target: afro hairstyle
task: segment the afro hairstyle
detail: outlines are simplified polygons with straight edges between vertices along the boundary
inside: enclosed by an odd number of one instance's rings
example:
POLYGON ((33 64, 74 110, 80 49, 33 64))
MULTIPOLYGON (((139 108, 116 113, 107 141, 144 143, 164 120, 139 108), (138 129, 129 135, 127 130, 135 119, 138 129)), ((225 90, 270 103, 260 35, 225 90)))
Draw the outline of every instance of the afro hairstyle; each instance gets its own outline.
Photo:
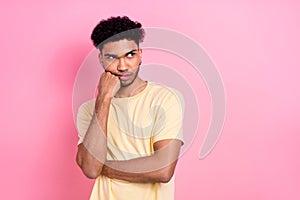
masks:
POLYGON ((134 40, 139 47, 139 43, 143 41, 145 34, 145 32, 140 22, 135 21, 135 22, 131 20, 126 16, 121 17, 119 16, 117 17, 111 17, 105 20, 101 20, 94 29, 91 35, 91 39, 93 42, 94 46, 100 50, 101 51, 103 47, 106 43, 111 42, 118 41, 123 39, 134 40))

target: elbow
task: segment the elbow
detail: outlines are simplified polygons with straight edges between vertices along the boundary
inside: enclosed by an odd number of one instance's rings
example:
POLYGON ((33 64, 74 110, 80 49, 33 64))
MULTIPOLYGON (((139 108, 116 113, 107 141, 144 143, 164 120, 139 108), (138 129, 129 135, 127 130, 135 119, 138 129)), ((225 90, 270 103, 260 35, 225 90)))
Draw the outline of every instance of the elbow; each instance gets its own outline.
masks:
POLYGON ((81 166, 82 171, 86 177, 90 179, 94 179, 99 178, 97 177, 101 174, 102 168, 102 164, 101 166, 97 165, 97 166, 86 165, 82 165, 82 168, 81 166))
POLYGON ((165 177, 161 177, 160 180, 161 183, 167 183, 171 180, 172 176, 163 176, 165 177))
POLYGON ((159 179, 160 179, 159 182, 163 183, 167 183, 172 179, 174 172, 173 170, 166 170, 168 171, 164 171, 161 175, 159 179))
POLYGON ((79 157, 78 155, 76 160, 77 164, 81 169, 83 173, 87 178, 91 179, 95 179, 101 174, 103 166, 101 163, 97 162, 88 162, 79 157))
POLYGON ((85 169, 82 170, 85 176, 90 179, 96 179, 101 173, 98 172, 100 171, 94 170, 83 170, 85 169))

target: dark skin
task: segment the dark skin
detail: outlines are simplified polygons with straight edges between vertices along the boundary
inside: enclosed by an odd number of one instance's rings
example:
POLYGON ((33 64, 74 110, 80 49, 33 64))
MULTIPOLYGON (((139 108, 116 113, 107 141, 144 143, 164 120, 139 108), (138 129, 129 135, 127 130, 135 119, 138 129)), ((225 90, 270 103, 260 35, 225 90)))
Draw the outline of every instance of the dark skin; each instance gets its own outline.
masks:
POLYGON ((98 177, 101 173, 104 164, 106 160, 107 146, 106 147, 107 124, 110 103, 112 98, 116 93, 120 87, 120 83, 119 78, 109 72, 104 72, 99 81, 98 91, 99 90, 95 105, 95 113, 93 117, 92 121, 96 121, 100 127, 94 127, 90 125, 90 127, 87 131, 84 141, 78 145, 77 157, 76 158, 77 163, 82 170, 85 175, 89 178, 94 178, 98 177), (100 151, 97 151, 97 159, 87 150, 95 148, 89 144, 89 141, 97 141, 97 146, 102 147, 100 151))
POLYGON ((87 132, 83 143, 79 144, 76 159, 79 166, 87 177, 94 179, 100 175, 136 183, 141 182, 145 183, 150 182, 160 182, 165 183, 169 181, 173 176, 182 143, 181 141, 174 139, 170 139, 158 141, 153 144, 154 154, 149 156, 141 157, 129 160, 115 161, 106 160, 107 148, 106 143, 107 127, 107 123, 110 104, 113 97, 127 97, 135 95, 144 89, 146 85, 144 81, 138 77, 138 68, 141 61, 141 56, 142 52, 134 41, 124 39, 116 42, 110 42, 104 45, 102 50, 99 55, 100 61, 105 70, 99 81, 98 88, 98 95, 96 99, 95 110, 95 114, 92 120, 96 121, 99 127, 95 129, 91 124, 87 132), (107 56, 111 56, 115 60, 107 65, 107 56), (90 150, 95 146, 98 148, 96 155, 90 150), (93 147, 90 143, 95 143, 93 147), (98 133, 100 129, 101 134, 98 133))

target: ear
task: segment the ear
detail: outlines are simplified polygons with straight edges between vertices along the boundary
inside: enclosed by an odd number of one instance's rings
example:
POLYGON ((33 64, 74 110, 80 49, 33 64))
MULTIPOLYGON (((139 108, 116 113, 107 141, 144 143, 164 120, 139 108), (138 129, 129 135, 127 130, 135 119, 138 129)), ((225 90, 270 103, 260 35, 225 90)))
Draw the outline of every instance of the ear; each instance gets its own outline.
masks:
POLYGON ((139 52, 140 59, 142 59, 142 49, 141 48, 138 50, 139 52))
POLYGON ((142 49, 140 47, 138 50, 139 54, 139 58, 140 62, 139 61, 139 66, 141 66, 142 62, 142 49))

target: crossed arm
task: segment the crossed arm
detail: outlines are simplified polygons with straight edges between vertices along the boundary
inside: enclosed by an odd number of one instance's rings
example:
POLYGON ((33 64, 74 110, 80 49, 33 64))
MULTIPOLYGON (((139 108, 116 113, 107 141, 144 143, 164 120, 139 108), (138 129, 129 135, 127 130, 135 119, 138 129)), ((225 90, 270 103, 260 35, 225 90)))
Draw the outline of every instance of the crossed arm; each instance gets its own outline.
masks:
POLYGON ((169 182, 173 175, 176 165, 181 145, 181 141, 174 139, 169 139, 167 140, 162 140, 154 143, 154 147, 155 153, 150 156, 142 157, 129 160, 119 161, 106 161, 106 162, 102 170, 102 174, 110 178, 114 178, 123 180, 131 182, 162 182, 164 183, 169 182))

